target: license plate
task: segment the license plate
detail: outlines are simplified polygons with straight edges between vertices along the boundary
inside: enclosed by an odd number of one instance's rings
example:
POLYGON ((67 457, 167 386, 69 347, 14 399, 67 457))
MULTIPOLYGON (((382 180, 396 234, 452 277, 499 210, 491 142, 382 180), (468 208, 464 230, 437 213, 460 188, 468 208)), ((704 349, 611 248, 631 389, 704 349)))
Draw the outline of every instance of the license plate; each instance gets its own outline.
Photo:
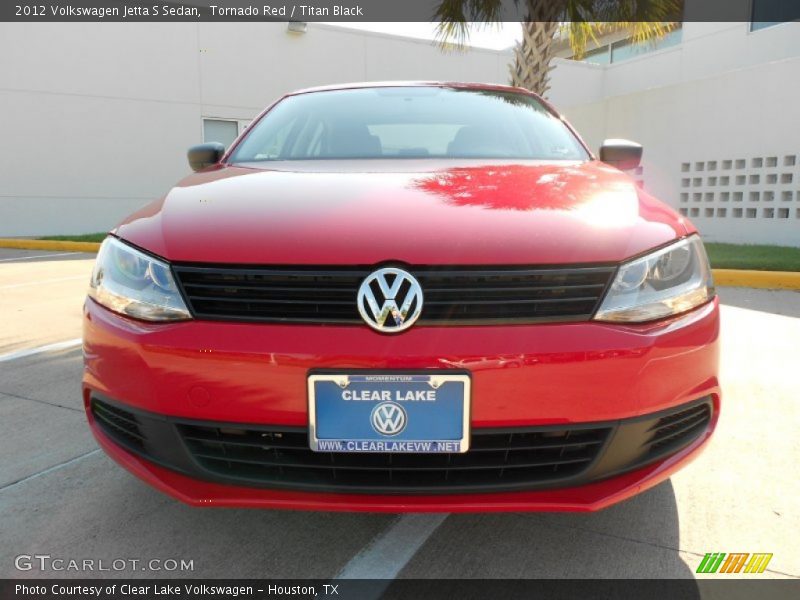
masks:
POLYGON ((394 374, 390 373, 368 374, 326 374, 311 374, 308 379, 309 405, 309 441, 311 450, 319 452, 418 453, 462 453, 467 451, 469 444, 470 377, 465 374, 394 374))

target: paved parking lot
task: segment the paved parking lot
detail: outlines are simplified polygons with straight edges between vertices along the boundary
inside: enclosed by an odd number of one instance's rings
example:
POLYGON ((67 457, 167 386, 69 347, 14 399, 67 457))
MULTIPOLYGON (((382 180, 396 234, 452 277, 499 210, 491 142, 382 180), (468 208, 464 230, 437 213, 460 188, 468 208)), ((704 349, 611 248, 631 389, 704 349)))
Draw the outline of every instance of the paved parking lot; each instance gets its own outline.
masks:
MULTIPOLYGON (((411 515, 345 514, 190 508, 158 493, 125 472, 99 451, 84 422, 80 398, 80 311, 93 255, 0 250, 0 577, 84 576, 88 573, 15 570, 16 555, 43 554, 70 559, 192 559, 195 577, 331 578, 337 575, 352 577, 604 578, 623 577, 691 577, 706 552, 772 552, 767 577, 800 577, 800 484, 796 468, 800 460, 798 358, 800 354, 800 293, 722 289, 724 410, 716 437, 707 451, 694 463, 667 482, 627 502, 596 514, 411 515)), ((180 577, 188 573, 127 571, 97 575, 180 577)))

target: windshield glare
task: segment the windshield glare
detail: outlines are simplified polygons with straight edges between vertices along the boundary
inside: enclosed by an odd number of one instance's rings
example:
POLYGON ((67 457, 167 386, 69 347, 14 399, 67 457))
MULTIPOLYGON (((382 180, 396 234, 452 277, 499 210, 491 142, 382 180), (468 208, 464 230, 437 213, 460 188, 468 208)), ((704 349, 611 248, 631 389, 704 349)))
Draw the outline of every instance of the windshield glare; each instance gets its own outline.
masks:
POLYGON ((532 96, 512 92, 434 87, 391 87, 341 90, 301 94, 284 99, 265 115, 249 132, 233 154, 229 162, 338 159, 463 158, 569 160, 587 160, 588 154, 566 125, 532 96))

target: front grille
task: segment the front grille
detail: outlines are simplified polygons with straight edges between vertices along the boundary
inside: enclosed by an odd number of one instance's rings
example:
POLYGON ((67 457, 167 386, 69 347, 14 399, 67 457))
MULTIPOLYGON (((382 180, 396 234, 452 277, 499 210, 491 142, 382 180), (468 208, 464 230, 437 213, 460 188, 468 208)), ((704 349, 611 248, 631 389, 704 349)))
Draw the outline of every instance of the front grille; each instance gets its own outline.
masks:
POLYGON ((307 432, 303 430, 264 430, 182 425, 178 428, 193 458, 207 471, 230 480, 295 488, 322 488, 335 491, 412 492, 458 491, 467 488, 477 489, 508 488, 521 485, 528 486, 576 476, 587 469, 598 455, 611 428, 544 428, 503 432, 473 431, 470 450, 463 454, 381 454, 317 453, 309 449, 307 432))
POLYGON ((144 437, 140 429, 137 418, 133 413, 94 398, 91 404, 92 413, 96 421, 106 434, 122 445, 140 450, 144 450, 144 437))
POLYGON ((708 427, 711 417, 711 407, 707 402, 660 418, 650 429, 652 436, 648 442, 650 456, 666 454, 694 440, 708 427))
POLYGON ((97 425, 118 444, 154 463, 197 479, 242 486, 326 492, 391 494, 470 493, 555 489, 582 485, 643 467, 683 450, 710 430, 713 408, 711 397, 701 398, 667 412, 610 422, 504 429, 472 429, 469 451, 463 454, 318 453, 310 450, 306 428, 297 427, 202 422, 148 413, 93 395, 90 408, 97 425))
MULTIPOLYGON (((587 320, 594 313, 615 269, 611 266, 561 268, 479 267, 405 267, 421 284, 424 300, 420 324, 451 324, 587 320)), ((356 268, 316 267, 243 267, 175 265, 174 270, 193 314, 199 319, 307 323, 362 324, 356 305, 357 292, 361 283, 374 269, 370 267, 356 268)))

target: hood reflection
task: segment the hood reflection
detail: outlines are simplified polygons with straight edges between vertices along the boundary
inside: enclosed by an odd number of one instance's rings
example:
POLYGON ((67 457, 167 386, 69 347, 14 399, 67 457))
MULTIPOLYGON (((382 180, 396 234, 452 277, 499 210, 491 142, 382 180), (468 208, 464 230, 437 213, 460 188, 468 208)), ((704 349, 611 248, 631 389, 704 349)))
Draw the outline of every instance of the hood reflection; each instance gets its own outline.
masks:
POLYGON ((599 226, 607 224, 625 224, 636 218, 638 200, 635 185, 622 173, 598 163, 570 163, 533 165, 511 165, 455 168, 439 171, 416 180, 412 185, 417 189, 439 197, 448 204, 459 206, 471 206, 491 210, 529 211, 534 210, 553 210, 574 211, 583 219, 596 221, 599 226))

